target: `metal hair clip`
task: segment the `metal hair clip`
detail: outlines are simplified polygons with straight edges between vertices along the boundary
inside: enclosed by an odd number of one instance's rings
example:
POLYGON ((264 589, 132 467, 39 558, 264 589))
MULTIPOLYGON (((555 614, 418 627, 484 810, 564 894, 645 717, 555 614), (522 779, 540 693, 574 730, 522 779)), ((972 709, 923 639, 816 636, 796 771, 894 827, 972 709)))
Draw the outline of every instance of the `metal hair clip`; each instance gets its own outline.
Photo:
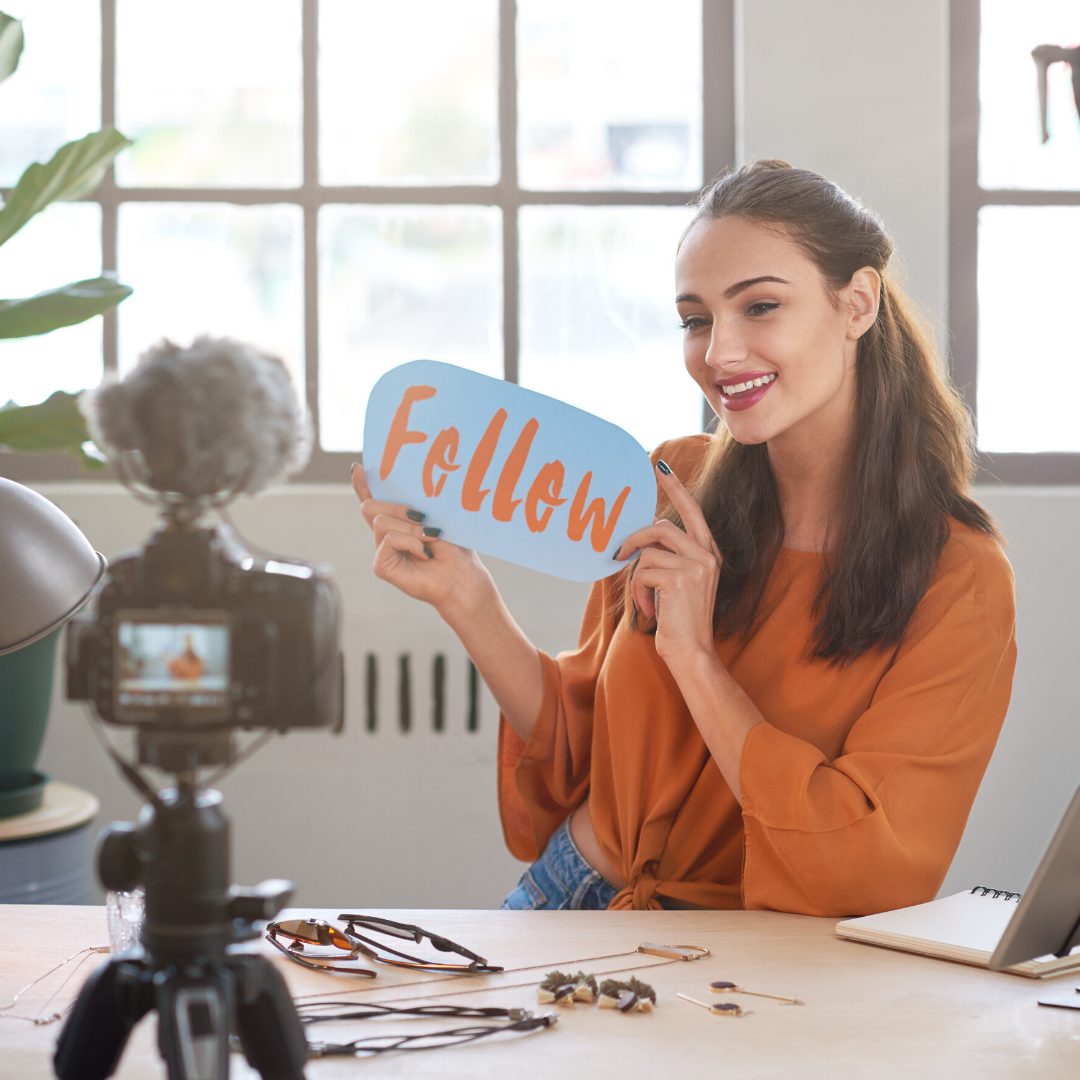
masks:
POLYGON ((805 1002, 797 998, 784 996, 749 990, 729 981, 715 981, 710 983, 710 990, 715 993, 722 993, 727 992, 744 994, 777 1000, 790 1005, 804 1005, 805 1002))
POLYGON ((708 1004, 681 993, 677 993, 677 997, 706 1009, 714 1015, 730 1017, 741 1017, 749 1014, 737 1004, 732 1002, 708 1004))
POLYGON ((637 946, 637 952, 672 959, 691 961, 707 957, 712 954, 707 947, 692 945, 666 945, 646 942, 637 946))

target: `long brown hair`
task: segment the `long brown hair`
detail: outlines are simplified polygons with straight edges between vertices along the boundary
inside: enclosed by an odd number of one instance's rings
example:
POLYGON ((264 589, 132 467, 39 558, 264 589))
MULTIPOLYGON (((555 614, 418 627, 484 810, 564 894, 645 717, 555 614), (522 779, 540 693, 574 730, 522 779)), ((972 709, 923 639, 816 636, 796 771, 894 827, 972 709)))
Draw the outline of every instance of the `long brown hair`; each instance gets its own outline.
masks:
MULTIPOLYGON (((878 218, 833 183, 812 172, 770 159, 724 173, 702 193, 694 220, 737 217, 777 231, 797 243, 817 267, 834 296, 862 266, 874 267, 882 281, 878 318, 858 341, 854 440, 838 509, 829 527, 824 577, 813 608, 818 618, 811 646, 812 655, 844 663, 875 647, 898 643, 929 583, 949 533, 949 517, 996 537, 998 533, 989 515, 969 494, 974 473, 973 426, 965 404, 947 377, 926 326, 887 269, 894 247, 878 218)), ((749 633, 785 532, 766 444, 742 445, 723 430, 716 437, 693 489, 724 558, 713 618, 718 632, 749 633)))

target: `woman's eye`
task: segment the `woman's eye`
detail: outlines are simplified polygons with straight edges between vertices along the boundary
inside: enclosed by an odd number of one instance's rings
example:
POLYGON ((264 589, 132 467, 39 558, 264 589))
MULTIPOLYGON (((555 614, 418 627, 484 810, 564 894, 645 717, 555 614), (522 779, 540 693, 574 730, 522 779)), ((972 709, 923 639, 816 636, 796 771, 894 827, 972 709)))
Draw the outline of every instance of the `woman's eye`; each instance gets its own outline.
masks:
POLYGON ((700 328, 706 324, 706 320, 699 316, 686 316, 678 325, 681 330, 691 332, 700 328))
POLYGON ((779 307, 779 303, 775 302, 765 302, 764 301, 750 305, 746 313, 752 316, 759 316, 764 315, 779 307))

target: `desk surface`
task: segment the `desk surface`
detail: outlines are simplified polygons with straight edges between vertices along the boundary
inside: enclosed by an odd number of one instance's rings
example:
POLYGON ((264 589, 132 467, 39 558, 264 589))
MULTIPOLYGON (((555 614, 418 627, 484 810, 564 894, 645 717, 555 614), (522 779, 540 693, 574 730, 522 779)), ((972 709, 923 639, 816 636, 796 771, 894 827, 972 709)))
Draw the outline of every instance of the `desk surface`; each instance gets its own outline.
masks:
MULTIPOLYGON (((326 1059, 309 1062, 307 1076, 570 1077, 602 1069, 606 1080, 628 1077, 887 1077, 1072 1078, 1080 1074, 1080 1011, 1037 1006, 1038 997, 1071 995, 1078 976, 1032 980, 835 939, 834 921, 763 912, 529 912, 451 910, 378 912, 444 934, 510 969, 540 964, 539 969, 445 982, 444 991, 490 987, 468 995, 437 997, 432 986, 416 986, 417 973, 382 967, 376 981, 310 972, 280 957, 266 942, 260 945, 284 973, 292 993, 364 1001, 416 1000, 546 1008, 535 1004, 535 982, 553 967, 599 973, 628 966, 657 990, 658 1006, 652 1014, 625 1015, 584 1005, 558 1009, 560 1021, 553 1029, 450 1049, 364 1059, 326 1059), (675 997, 679 991, 707 1001, 711 980, 729 980, 751 989, 801 997, 804 1007, 747 996, 732 997, 750 1012, 737 1020, 718 1017, 675 997), (710 958, 664 964, 644 954, 585 963, 579 958, 631 951, 643 941, 708 946, 710 958)), ((81 948, 106 942, 104 908, 0 906, 0 1006, 6 1005, 19 987, 81 948)), ((61 1025, 35 1026, 26 1020, 0 1019, 1 1073, 27 1079, 52 1076, 51 1055, 61 1025)), ((137 1028, 116 1075, 127 1079, 164 1076, 154 1043, 155 1025, 149 1018, 137 1028)), ((341 1025, 334 1036, 421 1031, 428 1021, 394 1018, 341 1025)), ((70 964, 28 992, 10 1012, 34 1016, 75 965, 70 964)), ((47 1008, 64 1005, 100 957, 93 957, 60 990, 47 1008)), ((256 1076, 241 1056, 233 1056, 232 1077, 256 1076)))

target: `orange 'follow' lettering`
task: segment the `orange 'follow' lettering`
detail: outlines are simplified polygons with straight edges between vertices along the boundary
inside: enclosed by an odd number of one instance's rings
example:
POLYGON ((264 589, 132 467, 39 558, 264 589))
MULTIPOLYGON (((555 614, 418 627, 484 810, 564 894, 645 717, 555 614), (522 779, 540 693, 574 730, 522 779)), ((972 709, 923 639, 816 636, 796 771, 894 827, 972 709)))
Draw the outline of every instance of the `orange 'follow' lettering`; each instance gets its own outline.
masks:
MULTIPOLYGON (((547 528, 555 509, 568 501, 562 494, 566 468, 558 458, 539 467, 523 498, 516 495, 531 448, 540 427, 538 419, 530 418, 523 426, 496 479, 490 511, 494 520, 509 523, 523 500, 526 526, 533 533, 543 532, 547 528)), ((593 475, 591 469, 582 476, 570 507, 566 534, 571 541, 580 542, 588 529, 590 546, 599 553, 606 549, 631 489, 624 486, 607 514, 607 502, 601 497, 588 498, 593 475)), ((467 511, 479 513, 492 487, 483 487, 508 417, 507 411, 500 407, 489 422, 468 463, 461 493, 461 505, 467 511)), ((408 386, 391 422, 378 473, 383 480, 387 479, 403 446, 428 442, 428 433, 408 427, 413 404, 436 396, 434 386, 408 386)), ((440 497, 449 473, 462 467, 457 460, 461 433, 453 426, 440 430, 431 442, 421 470, 422 489, 428 497, 440 497)))

